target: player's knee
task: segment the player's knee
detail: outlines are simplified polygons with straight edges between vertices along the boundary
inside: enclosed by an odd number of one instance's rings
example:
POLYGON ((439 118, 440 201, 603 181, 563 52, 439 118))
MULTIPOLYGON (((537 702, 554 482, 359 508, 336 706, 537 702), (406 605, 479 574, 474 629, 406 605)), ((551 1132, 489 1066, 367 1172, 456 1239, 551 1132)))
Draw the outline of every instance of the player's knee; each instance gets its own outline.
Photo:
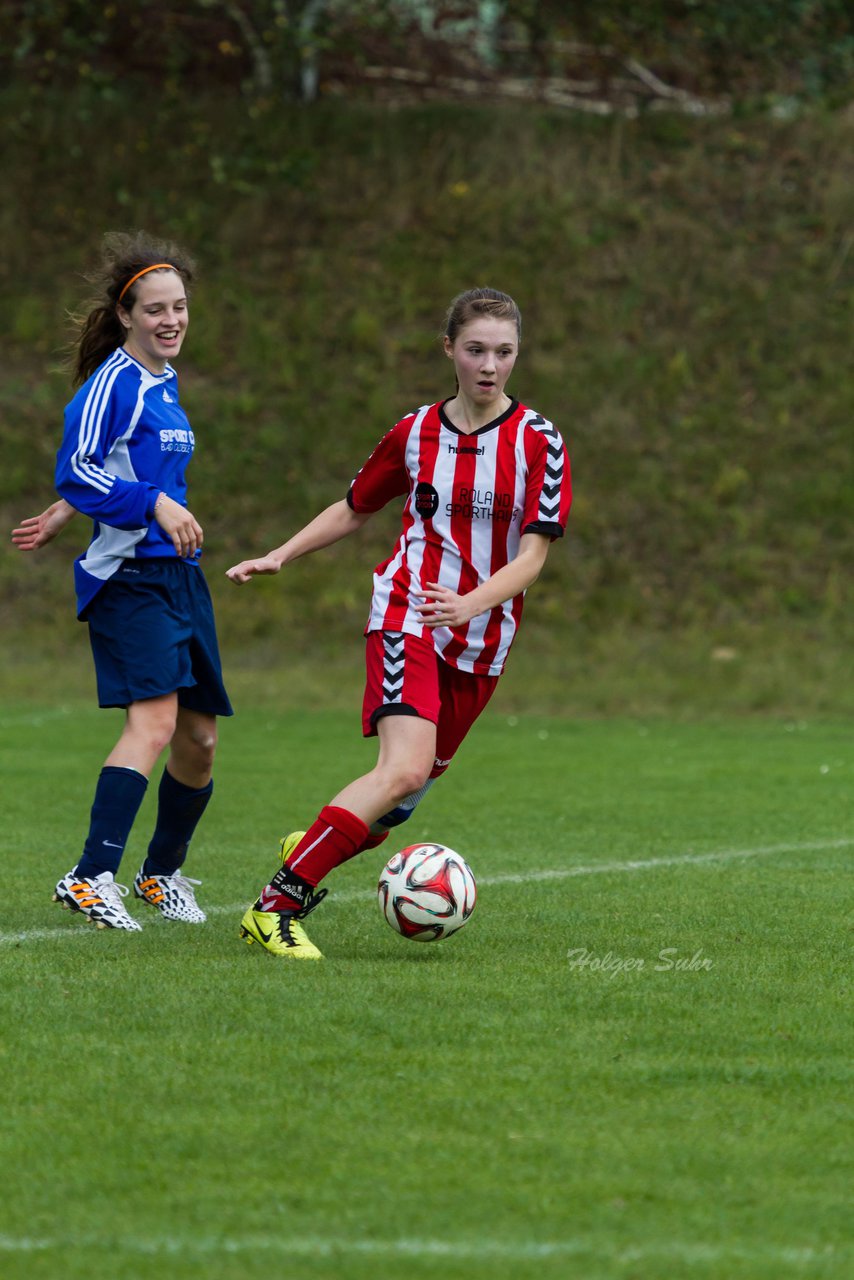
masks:
POLYGON ((430 770, 412 766, 396 771, 390 785, 391 797, 394 804, 398 804, 420 790, 428 779, 430 770))
POLYGON ((206 729, 198 729, 193 732, 191 740, 192 745, 201 761, 209 766, 213 764, 217 746, 217 733, 215 727, 206 729))
POLYGON ((131 733, 144 741, 147 749, 155 758, 169 745, 174 736, 176 728, 176 717, 166 712, 154 716, 150 716, 137 720, 131 727, 131 733))
POLYGON ((172 751, 176 756, 181 758, 187 768, 200 772, 209 772, 213 765, 217 743, 216 729, 197 725, 190 730, 176 735, 172 742, 172 751))

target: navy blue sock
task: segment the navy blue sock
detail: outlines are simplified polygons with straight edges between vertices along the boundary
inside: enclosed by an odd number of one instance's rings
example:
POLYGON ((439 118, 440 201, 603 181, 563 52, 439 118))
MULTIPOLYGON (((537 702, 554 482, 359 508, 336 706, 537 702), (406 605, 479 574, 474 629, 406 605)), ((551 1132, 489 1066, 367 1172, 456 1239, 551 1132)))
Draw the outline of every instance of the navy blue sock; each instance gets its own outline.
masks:
POLYGON ((143 868, 144 875, 170 876, 181 867, 185 859, 190 841, 212 794, 213 779, 202 789, 194 789, 178 781, 164 768, 158 792, 158 811, 155 829, 143 868))
POLYGON ((84 845, 83 855, 75 871, 83 878, 90 879, 105 871, 116 874, 131 830, 147 788, 147 777, 133 769, 113 766, 104 766, 99 776, 91 811, 89 832, 84 845))

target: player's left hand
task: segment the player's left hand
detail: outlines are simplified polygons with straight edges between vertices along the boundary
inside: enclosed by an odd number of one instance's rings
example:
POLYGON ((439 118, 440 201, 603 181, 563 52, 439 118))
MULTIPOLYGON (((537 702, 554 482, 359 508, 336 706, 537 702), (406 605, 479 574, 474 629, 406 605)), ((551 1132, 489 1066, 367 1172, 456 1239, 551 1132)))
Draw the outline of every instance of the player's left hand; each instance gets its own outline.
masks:
POLYGON ((477 608, 472 605, 467 595, 461 595, 449 588, 436 583, 426 583, 423 593, 416 594, 416 601, 421 600, 415 606, 424 624, 431 628, 442 627, 454 628, 465 625, 477 612, 477 608))

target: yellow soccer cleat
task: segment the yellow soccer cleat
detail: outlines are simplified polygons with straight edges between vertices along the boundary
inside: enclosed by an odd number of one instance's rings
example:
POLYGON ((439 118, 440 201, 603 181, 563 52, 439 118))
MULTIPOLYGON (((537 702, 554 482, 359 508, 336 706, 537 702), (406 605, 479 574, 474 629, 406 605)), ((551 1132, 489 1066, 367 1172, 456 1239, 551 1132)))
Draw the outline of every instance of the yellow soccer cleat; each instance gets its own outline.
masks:
MULTIPOLYGON (((307 936, 300 921, 323 900, 327 893, 326 888, 309 894, 301 907, 290 911, 264 911, 259 909, 257 902, 247 910, 241 922, 240 935, 250 944, 257 942, 272 955, 301 959, 320 959, 323 955, 307 936)), ((305 831, 296 831, 281 839, 281 855, 283 866, 304 835, 305 831)))
MULTIPOLYGON (((323 955, 307 936, 299 920, 305 912, 305 907, 299 912, 278 911, 266 912, 250 907, 242 919, 240 933, 249 945, 256 941, 272 955, 296 959, 320 959, 323 955)), ((312 900, 311 906, 315 906, 325 893, 321 893, 312 900)))
POLYGON ((306 833, 303 831, 296 831, 283 838, 280 843, 281 853, 281 860, 283 865, 306 833))

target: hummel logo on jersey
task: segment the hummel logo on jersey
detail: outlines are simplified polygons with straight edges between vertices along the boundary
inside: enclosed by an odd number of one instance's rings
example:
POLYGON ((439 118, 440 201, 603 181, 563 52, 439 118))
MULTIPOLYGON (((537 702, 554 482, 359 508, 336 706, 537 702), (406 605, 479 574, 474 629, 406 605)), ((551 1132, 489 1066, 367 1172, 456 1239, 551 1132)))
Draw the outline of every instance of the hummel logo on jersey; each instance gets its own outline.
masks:
POLYGON ((468 454, 475 455, 483 455, 485 452, 485 446, 467 446, 463 445, 457 446, 448 443, 447 448, 448 453, 464 455, 468 454))

